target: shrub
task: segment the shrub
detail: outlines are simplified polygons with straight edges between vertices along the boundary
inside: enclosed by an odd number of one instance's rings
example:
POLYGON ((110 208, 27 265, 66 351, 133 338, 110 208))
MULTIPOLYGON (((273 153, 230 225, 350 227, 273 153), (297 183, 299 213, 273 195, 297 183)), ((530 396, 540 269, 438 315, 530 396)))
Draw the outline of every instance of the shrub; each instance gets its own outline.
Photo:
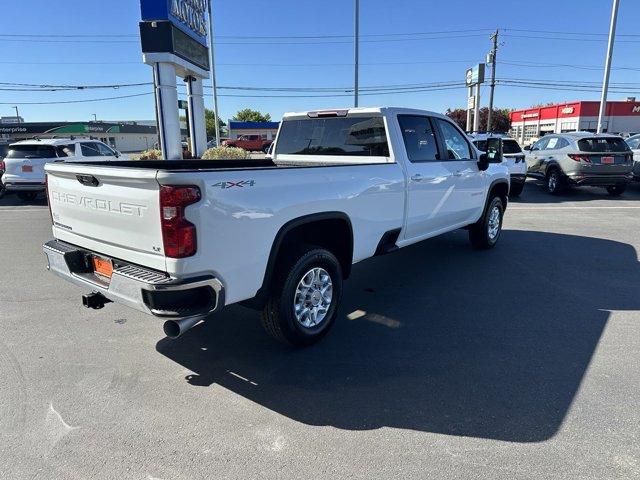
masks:
POLYGON ((140 154, 138 159, 141 160, 157 160, 162 158, 162 154, 161 150, 157 149, 150 149, 145 151, 140 154))
POLYGON ((243 149, 235 147, 230 147, 220 146, 206 150, 202 156, 202 159, 208 160, 223 159, 245 159, 249 158, 249 153, 243 149))

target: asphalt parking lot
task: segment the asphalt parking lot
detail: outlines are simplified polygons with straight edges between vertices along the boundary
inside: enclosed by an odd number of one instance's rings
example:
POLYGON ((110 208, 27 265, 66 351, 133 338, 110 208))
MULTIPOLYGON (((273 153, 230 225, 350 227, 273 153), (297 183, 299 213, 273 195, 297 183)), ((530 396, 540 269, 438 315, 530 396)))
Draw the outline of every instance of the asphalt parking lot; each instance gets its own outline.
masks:
POLYGON ((551 197, 530 180, 522 196, 508 207, 501 244, 492 251, 476 252, 468 245, 466 232, 458 231, 358 265, 346 285, 341 315, 332 333, 322 343, 305 350, 286 349, 263 334, 256 312, 234 305, 173 341, 163 338, 161 322, 113 303, 98 312, 81 307, 80 290, 47 274, 41 244, 50 238, 49 214, 43 200, 26 205, 10 195, 0 201, 0 319, 0 471, 4 479, 75 479, 346 478, 530 479, 534 478, 627 479, 640 477, 640 264, 640 185, 634 185, 618 200, 597 189, 574 190, 561 197, 551 197))

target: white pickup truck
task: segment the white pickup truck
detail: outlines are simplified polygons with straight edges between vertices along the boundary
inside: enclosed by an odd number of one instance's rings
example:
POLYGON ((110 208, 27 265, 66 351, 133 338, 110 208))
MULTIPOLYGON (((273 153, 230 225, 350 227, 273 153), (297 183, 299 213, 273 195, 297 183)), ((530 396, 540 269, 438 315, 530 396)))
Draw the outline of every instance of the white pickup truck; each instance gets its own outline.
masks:
POLYGON ((165 319, 164 330, 169 337, 176 337, 223 306, 236 303, 262 310, 262 322, 267 332, 277 339, 294 345, 308 345, 320 339, 335 321, 343 283, 355 263, 458 228, 468 228, 471 243, 478 248, 491 248, 498 242, 509 191, 509 174, 497 141, 482 154, 449 118, 433 112, 400 108, 363 108, 285 114, 271 160, 119 161, 46 165, 54 239, 43 245, 50 271, 93 292, 82 297, 86 307, 99 308, 111 300, 165 319))

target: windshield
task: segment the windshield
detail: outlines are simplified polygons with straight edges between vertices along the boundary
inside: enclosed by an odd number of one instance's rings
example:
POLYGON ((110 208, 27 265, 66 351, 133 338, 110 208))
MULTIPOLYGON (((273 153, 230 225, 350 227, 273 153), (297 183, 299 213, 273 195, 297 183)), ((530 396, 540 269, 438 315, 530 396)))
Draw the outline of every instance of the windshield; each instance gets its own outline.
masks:
POLYGON ((582 139, 578 141, 578 146, 579 150, 584 152, 599 153, 622 152, 629 152, 629 147, 623 139, 618 137, 598 137, 592 138, 582 139))
POLYGON ((6 158, 9 159, 29 159, 52 158, 57 158, 56 152, 54 147, 49 145, 14 145, 10 146, 6 158))

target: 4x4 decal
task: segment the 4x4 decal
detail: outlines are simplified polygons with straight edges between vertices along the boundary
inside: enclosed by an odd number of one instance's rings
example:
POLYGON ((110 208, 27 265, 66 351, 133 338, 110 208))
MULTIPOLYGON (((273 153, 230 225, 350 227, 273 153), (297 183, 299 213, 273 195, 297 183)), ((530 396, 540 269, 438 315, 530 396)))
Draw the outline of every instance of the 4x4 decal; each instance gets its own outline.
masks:
POLYGON ((219 182, 211 186, 214 187, 219 187, 225 189, 236 187, 253 187, 255 184, 255 180, 242 180, 240 181, 231 181, 219 182))

